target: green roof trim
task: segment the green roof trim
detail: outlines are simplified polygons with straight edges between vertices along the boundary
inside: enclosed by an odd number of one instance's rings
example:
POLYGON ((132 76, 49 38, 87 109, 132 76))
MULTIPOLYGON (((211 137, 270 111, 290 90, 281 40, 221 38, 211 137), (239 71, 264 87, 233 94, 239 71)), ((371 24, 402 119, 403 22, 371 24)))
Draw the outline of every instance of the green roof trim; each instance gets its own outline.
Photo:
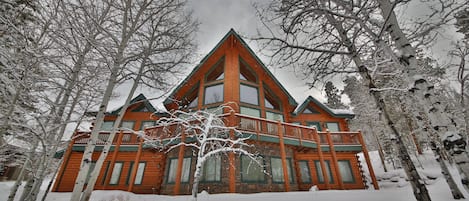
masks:
MULTIPOLYGON (((142 102, 144 107, 146 107, 149 112, 153 112, 153 113, 157 111, 155 108, 147 99, 141 92, 139 95, 134 98, 130 101, 130 105, 140 102, 142 102)), ((124 106, 122 106, 117 109, 109 113, 112 115, 118 115, 120 111, 123 107, 124 106)), ((141 107, 140 107, 137 109, 141 109, 141 107)))
POLYGON ((176 92, 180 90, 181 87, 185 85, 188 81, 201 67, 214 52, 232 35, 238 39, 241 43, 255 59, 260 65, 274 81, 282 90, 288 96, 289 104, 296 106, 299 104, 296 101, 291 95, 270 71, 260 59, 254 52, 240 36, 236 32, 234 29, 230 29, 230 30, 217 44, 199 63, 183 81, 178 85, 164 101, 163 104, 166 105, 172 103, 172 98, 175 94, 176 92))
POLYGON ((308 96, 306 100, 294 111, 293 115, 299 115, 297 114, 301 112, 307 107, 310 102, 312 102, 316 105, 318 106, 332 116, 338 118, 352 118, 356 115, 352 113, 337 113, 333 111, 328 107, 316 99, 311 96, 308 96))

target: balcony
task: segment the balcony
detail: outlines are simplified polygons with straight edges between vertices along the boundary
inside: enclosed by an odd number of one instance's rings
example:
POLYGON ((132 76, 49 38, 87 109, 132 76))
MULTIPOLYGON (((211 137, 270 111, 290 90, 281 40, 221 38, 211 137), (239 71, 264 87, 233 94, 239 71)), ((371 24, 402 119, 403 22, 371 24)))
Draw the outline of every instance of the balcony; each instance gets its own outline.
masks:
MULTIPOLYGON (((283 139, 283 142, 288 145, 313 148, 318 148, 315 138, 315 132, 318 136, 322 150, 328 151, 330 147, 327 138, 328 132, 318 132, 313 128, 294 124, 275 121, 239 114, 234 113, 232 114, 226 114, 222 115, 227 125, 236 127, 245 137, 255 140, 267 142, 280 143, 280 135, 283 139)), ((361 145, 359 140, 360 132, 329 132, 331 142, 334 146, 335 150, 340 151, 361 151, 361 145)), ((157 139, 164 140, 175 136, 179 131, 175 125, 168 128, 160 126, 151 127, 144 130, 147 139, 157 139)), ((116 144, 121 139, 120 145, 138 145, 141 137, 129 131, 123 131, 116 134, 112 144, 116 144)), ((78 132, 74 134, 75 145, 86 145, 89 140, 90 132, 78 132)), ((100 131, 96 145, 104 145, 110 134, 110 131, 100 131)))

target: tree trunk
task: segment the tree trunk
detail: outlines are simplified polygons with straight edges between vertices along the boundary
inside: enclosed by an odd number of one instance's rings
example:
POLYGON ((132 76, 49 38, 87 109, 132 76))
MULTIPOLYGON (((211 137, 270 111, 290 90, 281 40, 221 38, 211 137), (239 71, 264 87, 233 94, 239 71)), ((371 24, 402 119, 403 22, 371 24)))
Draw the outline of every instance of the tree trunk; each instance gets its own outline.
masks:
POLYGON ((29 164, 33 164, 32 163, 36 149, 39 144, 38 140, 36 139, 31 149, 29 154, 25 161, 21 170, 15 183, 12 187, 9 194, 8 201, 13 201, 15 197, 18 190, 19 186, 21 186, 27 167, 28 169, 29 164))

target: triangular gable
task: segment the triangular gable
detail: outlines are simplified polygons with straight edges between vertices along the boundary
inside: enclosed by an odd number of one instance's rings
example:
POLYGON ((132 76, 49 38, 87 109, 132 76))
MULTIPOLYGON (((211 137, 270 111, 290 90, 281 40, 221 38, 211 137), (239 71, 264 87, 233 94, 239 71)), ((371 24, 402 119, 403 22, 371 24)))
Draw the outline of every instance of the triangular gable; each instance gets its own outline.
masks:
POLYGON ((165 100, 163 103, 165 105, 171 104, 173 101, 173 97, 182 87, 186 85, 193 76, 203 65, 210 57, 230 36, 234 36, 237 40, 241 42, 242 46, 247 50, 260 65, 263 69, 272 79, 275 83, 288 97, 289 104, 295 106, 299 105, 291 95, 268 69, 264 64, 247 44, 234 30, 235 29, 231 29, 217 44, 199 63, 183 81, 179 84, 165 100))
MULTIPOLYGON (((137 103, 142 103, 142 104, 132 110, 132 112, 156 112, 156 110, 154 107, 147 99, 143 94, 139 94, 138 96, 134 98, 130 101, 130 105, 137 103)), ((122 106, 117 109, 109 113, 112 115, 118 115, 120 111, 122 108, 122 106)))
POLYGON ((310 102, 311 102, 319 107, 330 115, 337 118, 352 118, 355 116, 352 111, 342 112, 337 112, 331 109, 311 96, 308 96, 308 97, 301 105, 297 107, 294 113, 294 115, 297 115, 301 113, 306 109, 313 109, 309 107, 308 106, 310 102))

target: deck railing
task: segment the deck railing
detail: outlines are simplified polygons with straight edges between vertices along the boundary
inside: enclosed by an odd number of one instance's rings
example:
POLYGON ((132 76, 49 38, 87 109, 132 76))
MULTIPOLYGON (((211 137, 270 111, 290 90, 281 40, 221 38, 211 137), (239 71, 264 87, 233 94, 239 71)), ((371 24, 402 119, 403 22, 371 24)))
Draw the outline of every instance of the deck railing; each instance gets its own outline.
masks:
MULTIPOLYGON (((295 139, 301 141, 307 141, 316 143, 314 136, 317 132, 321 144, 328 145, 327 136, 328 131, 318 132, 315 128, 265 119, 239 114, 225 114, 221 116, 226 119, 227 126, 234 126, 241 132, 249 134, 256 135, 257 139, 261 136, 279 137, 280 133, 285 138, 295 139)), ((151 139, 167 139, 176 136, 180 129, 175 125, 165 128, 161 126, 156 126, 145 129, 146 138, 151 139)), ((359 132, 329 132, 333 145, 360 145, 358 137, 359 137, 359 132)), ((134 145, 139 143, 140 137, 137 135, 129 131, 117 132, 112 144, 116 144, 119 138, 119 135, 122 135, 121 145, 134 145)), ((75 138, 75 144, 87 144, 89 140, 90 132, 77 132, 74 134, 75 138)), ((100 131, 96 145, 104 145, 110 134, 110 131, 100 131)))

